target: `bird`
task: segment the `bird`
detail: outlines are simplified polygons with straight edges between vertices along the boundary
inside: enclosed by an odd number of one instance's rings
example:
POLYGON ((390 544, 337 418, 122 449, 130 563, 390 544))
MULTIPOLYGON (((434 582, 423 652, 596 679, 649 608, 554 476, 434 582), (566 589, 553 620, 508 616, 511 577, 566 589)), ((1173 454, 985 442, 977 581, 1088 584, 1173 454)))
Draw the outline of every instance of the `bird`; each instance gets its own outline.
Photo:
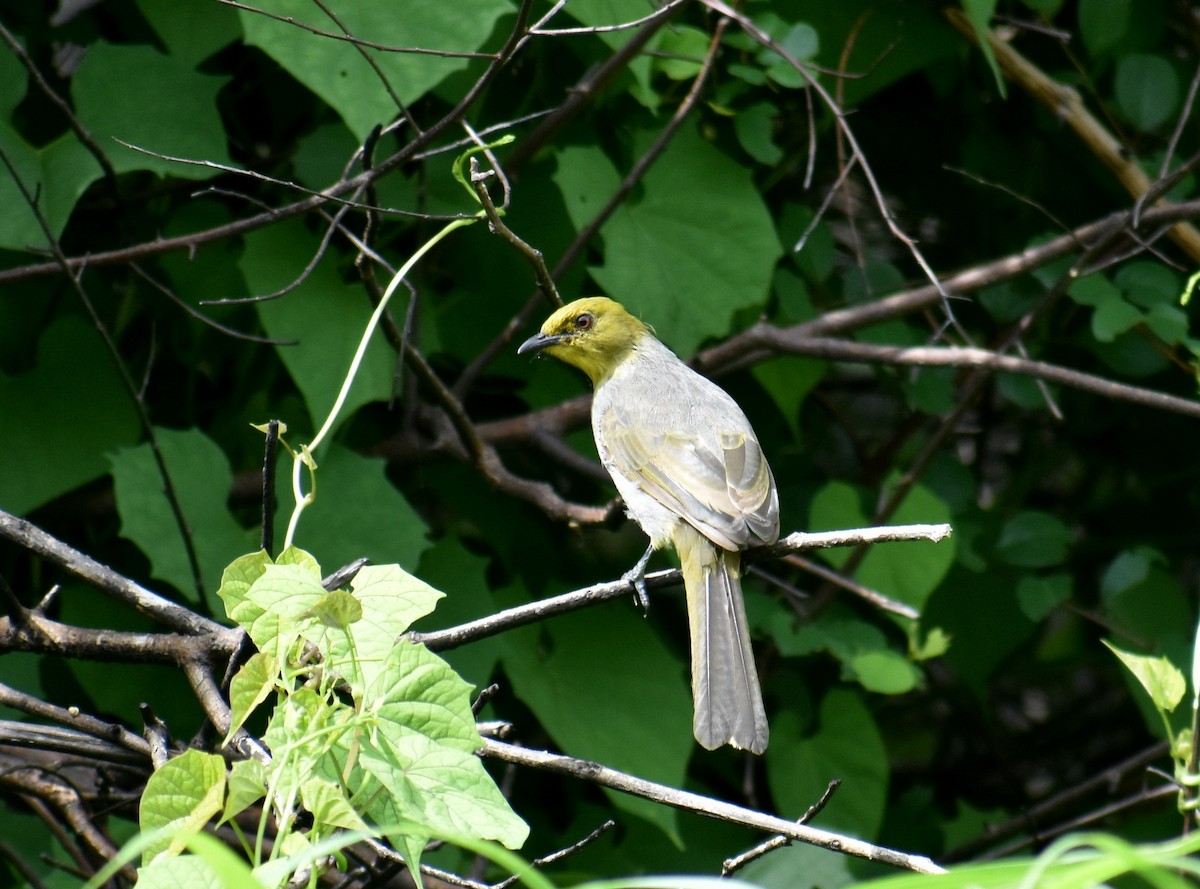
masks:
POLYGON ((594 389, 591 420, 598 455, 623 500, 628 514, 650 538, 649 548, 623 579, 632 584, 645 608, 644 570, 653 552, 671 543, 680 559, 689 617, 694 715, 692 732, 700 745, 710 750, 726 745, 760 754, 768 747, 769 729, 748 631, 741 586, 741 551, 777 541, 779 533, 778 495, 774 478, 751 424, 734 399, 713 382, 692 369, 656 338, 650 326, 608 297, 584 297, 555 310, 536 333, 519 346, 517 354, 544 353, 579 369, 590 378, 594 389))

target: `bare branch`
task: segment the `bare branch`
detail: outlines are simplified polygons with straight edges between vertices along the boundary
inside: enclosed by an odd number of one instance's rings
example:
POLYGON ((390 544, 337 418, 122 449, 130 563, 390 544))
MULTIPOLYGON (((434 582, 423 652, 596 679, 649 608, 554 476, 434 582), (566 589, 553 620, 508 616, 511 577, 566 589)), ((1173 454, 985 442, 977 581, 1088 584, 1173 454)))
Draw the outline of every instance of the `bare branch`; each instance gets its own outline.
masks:
POLYGON ((488 738, 481 752, 484 756, 557 774, 566 775, 696 814, 786 836, 815 846, 920 873, 936 874, 946 872, 927 857, 913 855, 774 816, 712 798, 644 780, 597 763, 543 751, 524 748, 488 738))
MULTIPOLYGON (((628 581, 618 580, 598 584, 553 597, 517 606, 459 626, 437 631, 407 633, 404 638, 423 644, 435 651, 449 649, 556 615, 619 597, 631 595, 632 591, 628 581)), ((748 561, 780 557, 791 553, 822 548, 852 546, 875 543, 923 540, 938 542, 950 535, 949 525, 898 525, 893 526, 829 532, 793 533, 773 545, 746 551, 743 557, 748 561)), ((683 579, 679 569, 667 569, 646 574, 645 581, 648 589, 658 589, 679 584, 683 579)))
POLYGON ((233 651, 242 631, 225 627, 147 589, 51 536, 26 520, 0 510, 0 536, 57 565, 102 590, 114 598, 165 625, 185 634, 209 636, 211 645, 218 651, 233 651))

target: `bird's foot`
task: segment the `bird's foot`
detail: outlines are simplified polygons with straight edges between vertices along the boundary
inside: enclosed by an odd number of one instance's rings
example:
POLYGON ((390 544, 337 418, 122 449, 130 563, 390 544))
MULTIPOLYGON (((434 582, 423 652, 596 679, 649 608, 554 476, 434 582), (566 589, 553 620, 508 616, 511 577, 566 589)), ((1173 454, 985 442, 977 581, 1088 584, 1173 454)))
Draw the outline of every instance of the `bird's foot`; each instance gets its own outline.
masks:
POLYGON ((649 605, 649 599, 645 582, 645 569, 654 550, 653 544, 647 548, 643 555, 634 566, 623 574, 621 580, 631 586, 635 594, 635 598, 642 609, 644 614, 648 613, 649 605))

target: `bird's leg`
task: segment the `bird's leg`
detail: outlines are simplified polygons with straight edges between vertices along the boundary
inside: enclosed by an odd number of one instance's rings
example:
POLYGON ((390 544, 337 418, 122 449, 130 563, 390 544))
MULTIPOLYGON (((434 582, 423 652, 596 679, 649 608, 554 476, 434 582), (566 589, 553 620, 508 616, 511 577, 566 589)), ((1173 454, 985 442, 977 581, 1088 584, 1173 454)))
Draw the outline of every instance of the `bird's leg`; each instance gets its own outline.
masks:
POLYGON ((645 584, 645 569, 655 549, 653 542, 634 566, 623 574, 621 579, 633 588, 638 602, 641 606, 644 613, 648 612, 649 600, 645 584))

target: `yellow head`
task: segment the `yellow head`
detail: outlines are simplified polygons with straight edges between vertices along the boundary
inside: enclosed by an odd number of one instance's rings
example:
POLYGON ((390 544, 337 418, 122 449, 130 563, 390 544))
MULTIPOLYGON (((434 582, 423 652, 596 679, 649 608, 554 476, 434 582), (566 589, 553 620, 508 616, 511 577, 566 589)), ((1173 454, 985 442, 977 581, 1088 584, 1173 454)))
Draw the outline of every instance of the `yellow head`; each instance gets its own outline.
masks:
POLYGON ((536 351, 543 351, 584 371, 596 386, 602 383, 631 352, 632 348, 649 332, 648 326, 625 310, 619 303, 604 297, 589 297, 577 300, 555 311, 543 324, 540 332, 523 343, 518 350, 518 354, 536 351))

